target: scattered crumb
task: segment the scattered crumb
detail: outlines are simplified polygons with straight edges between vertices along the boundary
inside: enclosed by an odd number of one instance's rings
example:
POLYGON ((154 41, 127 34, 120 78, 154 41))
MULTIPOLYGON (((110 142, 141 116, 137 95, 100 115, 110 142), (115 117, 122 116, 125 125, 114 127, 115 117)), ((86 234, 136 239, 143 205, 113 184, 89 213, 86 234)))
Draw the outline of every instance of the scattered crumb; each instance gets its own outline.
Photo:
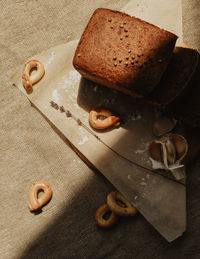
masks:
POLYGON ((73 102, 74 102, 76 98, 75 98, 74 94, 73 94, 69 96, 70 100, 73 102))
POLYGON ((131 175, 128 175, 127 179, 128 178, 130 181, 131 179, 131 175))
POLYGON ((131 112, 128 116, 128 121, 133 121, 142 119, 142 116, 140 112, 136 111, 135 112, 131 112))
POLYGON ((97 87, 96 85, 93 89, 94 93, 95 92, 97 91, 97 87))
POLYGON ((61 89, 65 89, 66 93, 68 90, 68 88, 73 88, 79 83, 81 76, 76 70, 71 70, 67 76, 62 77, 61 81, 58 83, 58 87, 61 89))
POLYGON ((50 65, 53 61, 56 55, 57 54, 53 51, 52 51, 48 60, 44 67, 45 67, 45 70, 49 64, 50 65))
POLYGON ((83 136, 82 140, 77 144, 82 145, 88 141, 89 141, 89 138, 87 136, 83 136))
POLYGON ((77 109, 81 109, 80 108, 77 103, 74 103, 74 107, 77 109))
POLYGON ((58 104, 60 104, 60 100, 61 96, 58 92, 58 89, 55 89, 52 93, 52 100, 58 104))
POLYGON ((135 118, 135 120, 140 120, 142 118, 141 114, 137 114, 135 118))
POLYGON ((84 131, 83 127, 79 127, 79 131, 81 135, 85 133, 85 129, 84 131))
POLYGON ((148 150, 149 144, 150 143, 146 143, 144 149, 141 149, 135 150, 135 154, 140 154, 144 153, 148 150))

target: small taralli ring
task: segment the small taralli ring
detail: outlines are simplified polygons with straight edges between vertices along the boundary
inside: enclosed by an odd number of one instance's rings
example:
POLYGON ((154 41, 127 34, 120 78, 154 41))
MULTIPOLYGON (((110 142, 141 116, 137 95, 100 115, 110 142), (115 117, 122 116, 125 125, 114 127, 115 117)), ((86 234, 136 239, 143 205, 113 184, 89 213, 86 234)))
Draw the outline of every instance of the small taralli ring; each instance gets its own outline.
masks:
POLYGON ((120 118, 116 116, 113 115, 111 111, 104 109, 93 109, 90 111, 89 118, 89 122, 91 126, 92 127, 96 129, 105 129, 111 126, 115 126, 116 127, 120 125, 120 121, 119 123, 120 118), (104 117, 104 119, 100 120, 101 117, 104 117))
POLYGON ((29 60, 31 61, 26 62, 23 69, 22 74, 22 81, 24 86, 26 90, 32 90, 32 85, 38 82, 43 77, 45 72, 44 67, 41 61, 35 60, 29 60), (36 68, 37 72, 33 75, 30 75, 33 68, 36 68))
POLYGON ((43 206, 51 199, 52 195, 52 190, 50 186, 45 182, 41 181, 37 182, 36 182, 30 187, 29 194, 29 210, 31 211, 35 211, 39 209, 43 206), (41 198, 38 198, 38 193, 41 189, 44 193, 41 198))
POLYGON ((107 203, 110 209, 116 214, 120 216, 133 216, 135 215, 137 211, 135 207, 120 193, 118 191, 114 191, 110 193, 109 193, 107 197, 107 203))
POLYGON ((97 210, 95 214, 95 220, 98 226, 102 227, 103 228, 109 228, 116 224, 117 220, 117 217, 115 213, 111 211, 107 204, 103 204, 105 205, 100 206, 97 210))

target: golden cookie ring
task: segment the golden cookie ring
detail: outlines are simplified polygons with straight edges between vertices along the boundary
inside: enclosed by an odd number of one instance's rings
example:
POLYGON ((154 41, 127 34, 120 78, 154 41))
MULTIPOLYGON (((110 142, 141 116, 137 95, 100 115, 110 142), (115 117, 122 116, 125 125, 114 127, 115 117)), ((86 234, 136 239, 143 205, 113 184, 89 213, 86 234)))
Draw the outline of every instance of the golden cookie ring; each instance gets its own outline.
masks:
POLYGON ((89 118, 89 122, 91 126, 92 127, 96 129, 105 129, 109 127, 114 125, 116 127, 120 125, 120 121, 119 123, 120 118, 113 115, 111 111, 104 109, 93 109, 90 111, 89 118), (105 118, 101 120, 99 118, 101 117, 105 117, 105 118))
POLYGON ((111 211, 107 204, 105 204, 103 205, 97 209, 96 213, 95 214, 95 220, 98 226, 102 227, 103 228, 109 228, 113 226, 117 221, 117 217, 114 212, 111 211))
POLYGON ((22 74, 22 81, 24 86, 26 90, 32 90, 32 85, 38 82, 43 77, 45 72, 43 64, 40 61, 36 60, 31 60, 25 63, 22 74), (38 72, 33 75, 30 75, 33 68, 36 68, 37 71, 38 72))
POLYGON ((114 192, 109 193, 107 197, 107 203, 111 211, 112 211, 116 214, 120 216, 131 216, 135 215, 137 211, 135 207, 120 193, 116 191, 112 191, 114 192))
POLYGON ((49 185, 45 182, 40 181, 33 184, 32 185, 29 191, 29 207, 30 211, 35 211, 39 209, 44 205, 51 199, 52 195, 52 191, 49 185), (45 193, 41 196, 43 197, 38 198, 38 193, 41 190, 45 193))

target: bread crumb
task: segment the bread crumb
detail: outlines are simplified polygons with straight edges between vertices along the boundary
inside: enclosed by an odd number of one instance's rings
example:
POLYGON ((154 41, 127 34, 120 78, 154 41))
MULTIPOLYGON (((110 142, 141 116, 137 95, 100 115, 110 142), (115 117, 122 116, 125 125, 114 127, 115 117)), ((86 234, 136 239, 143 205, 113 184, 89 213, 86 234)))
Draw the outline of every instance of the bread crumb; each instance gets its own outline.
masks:
POLYGON ((88 141, 89 141, 89 138, 87 136, 83 136, 82 140, 80 141, 79 141, 78 145, 82 145, 88 141))
POLYGON ((53 51, 52 51, 48 60, 44 67, 45 67, 45 70, 49 64, 50 65, 53 61, 56 55, 57 54, 53 51))
POLYGON ((58 104, 60 103, 60 100, 61 96, 58 92, 58 89, 55 89, 52 93, 52 98, 51 99, 58 104))

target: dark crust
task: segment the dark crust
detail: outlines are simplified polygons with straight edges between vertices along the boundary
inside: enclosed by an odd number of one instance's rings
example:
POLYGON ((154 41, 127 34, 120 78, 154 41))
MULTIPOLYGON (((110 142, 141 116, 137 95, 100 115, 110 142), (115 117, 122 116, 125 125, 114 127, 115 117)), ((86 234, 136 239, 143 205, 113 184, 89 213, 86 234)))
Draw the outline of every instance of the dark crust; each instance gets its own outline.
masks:
POLYGON ((100 8, 95 11, 85 29, 80 40, 74 56, 73 63, 74 67, 80 72, 83 77, 111 88, 121 91, 134 97, 142 97, 150 93, 160 80, 170 60, 177 37, 177 36, 167 31, 161 29, 156 26, 121 12, 100 8))
POLYGON ((199 59, 199 55, 197 51, 193 49, 186 48, 180 47, 176 47, 173 54, 172 58, 159 84, 155 88, 151 94, 147 97, 147 101, 151 104, 165 108, 168 105, 178 97, 180 100, 185 93, 184 88, 185 90, 186 86, 188 91, 188 85, 191 79, 194 74, 198 64, 199 59))
POLYGON ((186 91, 187 89, 187 92, 178 104, 171 108, 172 113, 172 109, 176 108, 177 110, 176 114, 177 118, 178 119, 189 125, 193 127, 200 127, 200 58, 198 64, 198 65, 194 75, 193 75, 192 79, 188 85, 186 91))

